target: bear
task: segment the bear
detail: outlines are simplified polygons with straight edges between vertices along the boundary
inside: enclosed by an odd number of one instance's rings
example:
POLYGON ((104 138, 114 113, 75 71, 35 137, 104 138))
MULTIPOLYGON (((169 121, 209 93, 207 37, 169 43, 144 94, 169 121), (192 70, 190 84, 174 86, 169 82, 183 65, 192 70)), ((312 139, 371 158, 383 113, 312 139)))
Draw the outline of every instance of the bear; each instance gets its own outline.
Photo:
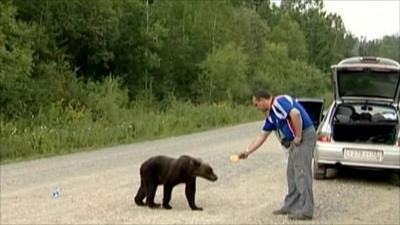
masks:
POLYGON ((185 184, 185 194, 190 207, 193 210, 202 210, 201 207, 196 206, 195 202, 196 182, 196 177, 201 177, 213 182, 217 180, 218 178, 209 164, 205 163, 200 159, 192 157, 187 155, 183 155, 178 158, 172 158, 167 156, 160 155, 154 156, 143 162, 140 168, 140 186, 134 199, 136 204, 140 206, 147 206, 151 208, 156 208, 160 207, 160 204, 153 202, 158 185, 163 185, 164 190, 163 194, 162 207, 166 209, 172 209, 169 203, 171 199, 172 189, 177 185, 183 183, 185 184), (146 197, 146 203, 142 202, 146 197))

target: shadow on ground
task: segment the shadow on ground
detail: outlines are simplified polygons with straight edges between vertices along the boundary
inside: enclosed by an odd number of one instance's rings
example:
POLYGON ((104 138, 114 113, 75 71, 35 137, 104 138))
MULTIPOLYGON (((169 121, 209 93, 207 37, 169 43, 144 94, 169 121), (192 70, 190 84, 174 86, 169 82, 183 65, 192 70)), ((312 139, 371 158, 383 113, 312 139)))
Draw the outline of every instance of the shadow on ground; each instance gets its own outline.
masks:
POLYGON ((400 186, 400 171, 391 170, 371 169, 358 168, 352 167, 339 166, 334 168, 328 168, 327 173, 327 179, 335 179, 339 181, 348 181, 365 183, 388 185, 400 186))

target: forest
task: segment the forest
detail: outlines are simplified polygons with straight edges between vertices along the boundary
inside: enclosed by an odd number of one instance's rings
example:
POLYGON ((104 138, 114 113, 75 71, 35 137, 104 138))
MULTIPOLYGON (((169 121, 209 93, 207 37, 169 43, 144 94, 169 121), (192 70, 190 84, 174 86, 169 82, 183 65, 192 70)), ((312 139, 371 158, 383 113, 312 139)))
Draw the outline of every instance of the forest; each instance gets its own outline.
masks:
POLYGON ((251 95, 256 88, 266 88, 274 94, 286 93, 295 96, 320 98, 332 100, 330 66, 347 57, 368 55, 392 58, 400 62, 399 33, 369 41, 357 38, 346 29, 340 16, 324 11, 323 0, 282 0, 279 4, 270 0, 0 0, 0 163, 49 156, 194 132, 226 125, 260 120, 264 117, 251 106, 251 95))

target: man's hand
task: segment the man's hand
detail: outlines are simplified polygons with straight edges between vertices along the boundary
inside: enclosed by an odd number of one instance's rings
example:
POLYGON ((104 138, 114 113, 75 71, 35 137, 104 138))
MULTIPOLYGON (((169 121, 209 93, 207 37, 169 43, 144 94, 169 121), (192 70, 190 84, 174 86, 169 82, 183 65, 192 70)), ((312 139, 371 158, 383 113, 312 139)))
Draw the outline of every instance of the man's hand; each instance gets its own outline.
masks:
POLYGON ((294 145, 300 145, 302 140, 302 121, 303 123, 300 112, 295 108, 293 108, 290 112, 290 118, 294 127, 295 135, 295 136, 293 141, 294 145))
POLYGON ((293 143, 296 145, 300 145, 302 141, 302 138, 297 136, 293 139, 293 143))
POLYGON ((249 153, 247 150, 244 151, 238 154, 239 159, 246 159, 248 157, 249 153))

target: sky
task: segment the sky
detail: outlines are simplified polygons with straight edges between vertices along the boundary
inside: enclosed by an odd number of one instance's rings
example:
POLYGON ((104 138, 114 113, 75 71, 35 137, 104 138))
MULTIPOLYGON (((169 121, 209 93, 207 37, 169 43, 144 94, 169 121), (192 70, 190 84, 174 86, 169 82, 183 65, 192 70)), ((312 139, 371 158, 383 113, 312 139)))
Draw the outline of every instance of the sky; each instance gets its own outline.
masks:
POLYGON ((359 38, 363 35, 368 40, 379 39, 386 35, 400 34, 400 0, 324 0, 324 7, 325 11, 339 14, 343 20, 346 30, 353 34, 355 36, 359 38))

